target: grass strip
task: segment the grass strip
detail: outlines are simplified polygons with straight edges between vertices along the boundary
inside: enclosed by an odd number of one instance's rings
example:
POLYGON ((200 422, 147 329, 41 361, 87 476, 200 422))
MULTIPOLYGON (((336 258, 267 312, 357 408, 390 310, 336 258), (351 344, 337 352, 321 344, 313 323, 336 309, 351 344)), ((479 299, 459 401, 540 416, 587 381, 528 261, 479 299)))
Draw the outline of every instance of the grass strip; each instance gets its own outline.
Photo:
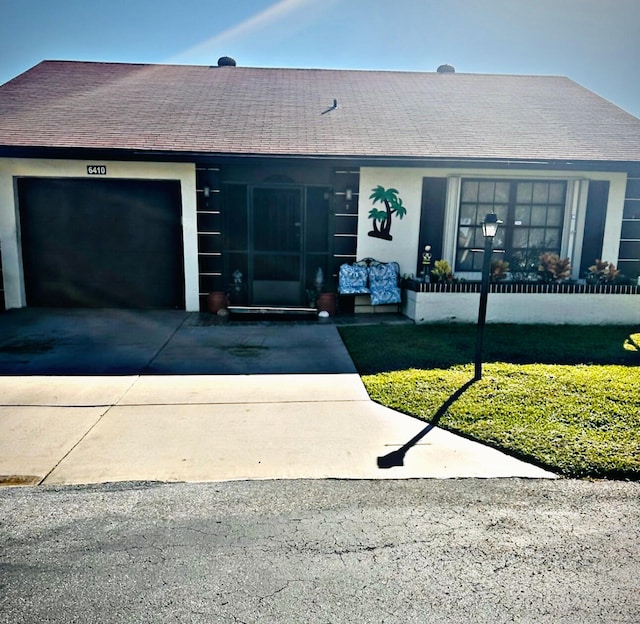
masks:
MULTIPOLYGON (((470 385, 439 419, 438 425, 536 463, 567 477, 640 479, 640 336, 634 328, 596 327, 501 326, 499 335, 493 326, 491 343, 485 354, 482 380, 470 385)), ((446 400, 473 378, 472 356, 475 334, 474 326, 392 326, 360 327, 341 328, 343 337, 372 399, 384 405, 430 422, 446 400)))

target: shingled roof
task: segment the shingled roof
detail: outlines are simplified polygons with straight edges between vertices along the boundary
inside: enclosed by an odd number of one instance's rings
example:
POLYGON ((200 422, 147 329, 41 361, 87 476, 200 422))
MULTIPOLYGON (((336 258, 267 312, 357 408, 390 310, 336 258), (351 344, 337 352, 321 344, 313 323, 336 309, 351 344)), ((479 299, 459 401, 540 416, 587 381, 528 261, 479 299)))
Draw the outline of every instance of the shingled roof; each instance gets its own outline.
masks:
POLYGON ((305 156, 424 159, 493 159, 583 161, 640 161, 640 120, 565 77, 369 71, 249 68, 45 61, 0 87, 0 147, 86 148, 232 155, 305 156))

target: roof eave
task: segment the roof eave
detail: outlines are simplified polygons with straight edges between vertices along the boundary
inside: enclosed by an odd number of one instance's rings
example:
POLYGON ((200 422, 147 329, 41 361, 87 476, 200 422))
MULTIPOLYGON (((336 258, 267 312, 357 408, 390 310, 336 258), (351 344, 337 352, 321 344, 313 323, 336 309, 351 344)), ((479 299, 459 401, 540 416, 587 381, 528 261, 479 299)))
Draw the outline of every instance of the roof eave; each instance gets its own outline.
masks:
POLYGON ((0 157, 75 159, 80 158, 90 160, 104 159, 109 160, 157 160, 165 162, 196 162, 202 160, 237 161, 242 159, 255 160, 283 160, 296 161, 303 160, 321 162, 333 161, 358 163, 359 166, 449 167, 453 166, 486 168, 491 167, 510 169, 555 169, 619 170, 640 165, 640 160, 545 159, 533 158, 502 158, 446 156, 396 156, 357 154, 322 154, 258 153, 205 152, 191 150, 177 151, 116 148, 62 147, 42 146, 22 146, 0 145, 0 157))

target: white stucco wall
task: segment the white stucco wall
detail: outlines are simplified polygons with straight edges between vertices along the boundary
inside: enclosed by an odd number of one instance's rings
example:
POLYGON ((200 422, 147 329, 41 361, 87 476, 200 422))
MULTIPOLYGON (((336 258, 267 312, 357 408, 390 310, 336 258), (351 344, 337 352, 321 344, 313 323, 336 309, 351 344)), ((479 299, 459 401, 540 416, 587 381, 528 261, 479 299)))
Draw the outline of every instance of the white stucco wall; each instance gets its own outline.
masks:
MULTIPOLYGON (((458 195, 460 180, 467 177, 495 179, 560 179, 569 181, 562 254, 571 258, 576 272, 580 263, 579 255, 583 238, 584 218, 588 180, 610 181, 610 185, 602 258, 617 265, 627 176, 625 173, 581 171, 551 171, 460 168, 416 168, 362 167, 360 174, 357 258, 372 257, 382 261, 399 261, 401 273, 415 273, 419 252, 418 247, 423 177, 449 178, 443 255, 453 266, 457 239, 458 195), (392 241, 369 237, 368 233, 372 228, 372 222, 368 214, 373 205, 369 197, 372 189, 378 185, 397 189, 407 211, 406 215, 402 220, 394 218, 391 229, 392 241)), ((474 274, 459 274, 460 277, 474 278, 474 274)))
MULTIPOLYGON (((420 220, 420 210, 422 191, 422 176, 413 169, 381 168, 362 168, 360 176, 360 185, 358 227, 357 259, 371 257, 383 262, 395 261, 399 263, 401 273, 414 272, 416 259, 420 220), (367 216, 374 204, 369 198, 373 188, 379 185, 397 189, 407 211, 403 219, 393 218, 391 229, 392 242, 368 236, 368 232, 372 230, 373 221, 367 216)), ((384 210, 384 205, 376 204, 378 208, 384 210)))
POLYGON ((26 302, 19 235, 17 197, 13 178, 25 176, 66 178, 88 178, 87 165, 107 165, 107 175, 99 178, 119 179, 178 180, 181 187, 184 254, 185 294, 185 309, 195 311, 199 310, 198 276, 195 164, 186 163, 138 163, 111 161, 24 159, 0 158, 0 236, 6 308, 24 307, 26 302))
MULTIPOLYGON (((544 294, 492 293, 488 295, 486 323, 542 324, 609 325, 615 324, 628 325, 640 324, 640 294, 564 294, 558 293, 544 294)), ((407 291, 403 312, 418 324, 445 322, 476 323, 478 319, 479 293, 417 293, 413 291, 407 291)))

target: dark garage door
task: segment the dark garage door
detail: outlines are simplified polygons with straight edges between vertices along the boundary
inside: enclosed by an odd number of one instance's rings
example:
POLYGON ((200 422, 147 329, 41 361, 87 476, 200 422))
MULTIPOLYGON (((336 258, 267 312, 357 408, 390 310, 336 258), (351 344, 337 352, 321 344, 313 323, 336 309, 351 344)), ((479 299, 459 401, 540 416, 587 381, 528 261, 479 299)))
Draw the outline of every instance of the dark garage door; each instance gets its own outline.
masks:
POLYGON ((18 191, 25 286, 28 306, 71 307, 185 308, 180 184, 174 181, 128 180, 104 180, 23 178, 18 180, 18 191))

